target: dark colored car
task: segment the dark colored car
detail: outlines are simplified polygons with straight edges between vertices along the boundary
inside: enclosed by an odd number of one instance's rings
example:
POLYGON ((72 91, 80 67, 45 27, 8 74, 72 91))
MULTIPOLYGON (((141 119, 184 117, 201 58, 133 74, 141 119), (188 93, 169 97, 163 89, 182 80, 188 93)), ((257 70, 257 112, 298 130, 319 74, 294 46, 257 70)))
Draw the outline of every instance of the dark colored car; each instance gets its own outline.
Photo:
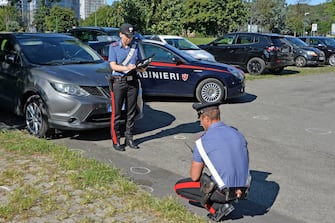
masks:
POLYGON ((285 39, 291 44, 293 48, 295 65, 299 67, 301 67, 313 65, 321 65, 325 64, 325 56, 324 52, 314 47, 309 46, 309 45, 300 39, 296 37, 292 36, 285 36, 285 39))
POLYGON ((197 60, 184 52, 168 44, 162 42, 151 40, 143 40, 139 42, 140 55, 143 59, 154 54, 153 60, 147 68, 146 72, 138 73, 142 82, 143 95, 152 96, 188 97, 194 97, 201 102, 215 102, 222 101, 229 98, 239 97, 245 94, 245 79, 243 71, 232 66, 221 63, 197 60))
MULTIPOLYGON (((239 97, 245 94, 245 79, 243 71, 231 66, 225 64, 219 63, 200 61, 194 58, 182 51, 166 43, 158 41, 143 39, 137 39, 139 44, 140 54, 140 59, 146 58, 154 54, 153 60, 144 73, 139 73, 144 96, 160 96, 183 97, 195 97, 202 102, 213 102, 222 101, 229 98, 239 97)), ((110 42, 101 43, 101 48, 97 50, 103 58, 108 58, 109 48, 110 42)))
MULTIPOLYGON (((56 129, 65 130, 84 130, 110 127, 111 105, 109 85, 106 76, 111 73, 109 65, 98 53, 76 38, 68 35, 51 33, 0 33, 0 81, 0 104, 1 108, 19 115, 24 116, 28 131, 32 134, 41 137, 52 136, 56 129)), ((138 103, 139 107, 138 111, 142 116, 142 97, 140 90, 138 103)))
MULTIPOLYGON (((118 28, 110 27, 93 27, 87 26, 89 27, 78 27, 72 28, 67 31, 68 34, 77 38, 87 44, 95 50, 101 55, 105 54, 104 53, 99 51, 106 42, 112 42, 117 41, 120 39, 119 34, 119 30, 118 28)), ((104 58, 105 60, 108 58, 104 58)))
POLYGON ((293 48, 284 40, 284 36, 276 34, 252 33, 236 32, 238 33, 229 33, 207 44, 200 45, 198 46, 214 55, 216 60, 220 62, 238 66, 250 74, 262 74, 266 68, 273 73, 279 73, 286 67, 294 64, 293 48))
POLYGON ((326 63, 332 65, 330 66, 335 66, 335 41, 333 38, 320 36, 308 36, 304 37, 298 37, 309 45, 313 47, 315 47, 321 50, 325 53, 326 63))

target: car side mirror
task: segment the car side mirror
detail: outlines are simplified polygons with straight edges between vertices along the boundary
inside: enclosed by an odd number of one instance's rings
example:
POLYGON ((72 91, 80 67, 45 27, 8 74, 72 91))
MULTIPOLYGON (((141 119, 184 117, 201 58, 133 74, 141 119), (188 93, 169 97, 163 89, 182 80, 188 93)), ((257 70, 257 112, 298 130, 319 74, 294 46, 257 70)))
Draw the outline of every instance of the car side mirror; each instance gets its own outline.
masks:
POLYGON ((5 55, 5 62, 9 64, 14 64, 15 62, 16 56, 13 54, 9 54, 5 55))
POLYGON ((180 58, 173 57, 172 60, 172 61, 176 63, 176 65, 178 65, 183 64, 182 60, 178 59, 180 58))

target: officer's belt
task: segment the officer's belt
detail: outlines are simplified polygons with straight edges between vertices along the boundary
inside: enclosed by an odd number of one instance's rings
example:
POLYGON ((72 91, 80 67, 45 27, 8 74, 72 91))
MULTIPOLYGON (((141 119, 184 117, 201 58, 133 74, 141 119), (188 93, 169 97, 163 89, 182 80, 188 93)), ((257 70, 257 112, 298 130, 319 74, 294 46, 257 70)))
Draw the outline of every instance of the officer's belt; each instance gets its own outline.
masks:
POLYGON ((115 82, 115 80, 122 81, 131 81, 135 79, 133 78, 135 77, 131 76, 126 75, 128 76, 113 75, 112 77, 115 82))

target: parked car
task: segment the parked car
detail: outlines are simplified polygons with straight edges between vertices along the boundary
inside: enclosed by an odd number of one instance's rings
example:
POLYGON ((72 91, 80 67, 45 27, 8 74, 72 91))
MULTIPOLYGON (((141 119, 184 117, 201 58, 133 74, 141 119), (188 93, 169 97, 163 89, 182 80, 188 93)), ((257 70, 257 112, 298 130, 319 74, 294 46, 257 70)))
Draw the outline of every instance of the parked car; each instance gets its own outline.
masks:
MULTIPOLYGON (((111 72, 108 63, 104 61, 100 55, 85 44, 77 39, 69 35, 52 33, 0 33, 0 80, 0 104, 1 108, 25 117, 25 121, 29 132, 34 135, 40 137, 52 136, 56 129, 65 130, 84 130, 110 127, 111 105, 109 85, 106 78, 111 72)), ((142 116, 142 93, 140 89, 138 101, 138 115, 142 116)))
MULTIPOLYGON (((243 71, 235 67, 220 63, 207 61, 198 60, 182 51, 166 43, 159 41, 143 39, 138 41, 140 59, 144 59, 154 54, 152 62, 149 65, 144 73, 138 73, 142 86, 143 96, 180 97, 194 97, 201 102, 214 102, 223 101, 230 98, 239 97, 245 94, 245 77, 243 71)), ((108 58, 109 48, 110 43, 106 42, 99 50, 104 58, 108 58)))
POLYGON ((333 38, 320 36, 308 36, 304 37, 298 37, 309 45, 313 47, 315 47, 321 50, 325 53, 326 63, 332 65, 330 66, 335 66, 335 41, 333 38))
POLYGON ((215 57, 207 51, 200 48, 196 45, 188 40, 184 38, 179 36, 165 35, 152 35, 148 38, 155 40, 163 42, 171 45, 183 51, 193 57, 197 59, 211 61, 215 62, 215 57))
POLYGON ((106 41, 110 41, 110 42, 119 40, 120 39, 119 34, 119 28, 111 27, 94 27, 89 26, 85 27, 75 27, 68 30, 67 32, 71 35, 79 39, 84 42, 88 43, 91 42, 106 41))
POLYGON ((252 75, 262 74, 266 68, 273 73, 279 73, 286 67, 294 64, 293 48, 284 40, 284 36, 276 34, 252 33, 237 32, 227 34, 207 44, 199 45, 199 47, 209 52, 215 56, 216 61, 224 63, 238 66, 245 71, 252 75))
POLYGON ((154 55, 153 59, 147 68, 146 72, 138 73, 140 77, 144 96, 158 96, 181 97, 194 97, 201 102, 216 102, 225 100, 230 98, 239 97, 245 94, 245 77, 243 71, 232 66, 220 63, 216 63, 195 59, 184 52, 168 44, 159 41, 149 40, 143 40, 139 42, 140 57, 145 58, 151 55, 154 55))
POLYGON ((300 39, 296 37, 292 36, 285 36, 285 39, 291 44, 293 48, 295 65, 299 67, 303 67, 313 65, 321 65, 325 64, 325 56, 324 52, 314 47, 311 47, 306 43, 300 39))

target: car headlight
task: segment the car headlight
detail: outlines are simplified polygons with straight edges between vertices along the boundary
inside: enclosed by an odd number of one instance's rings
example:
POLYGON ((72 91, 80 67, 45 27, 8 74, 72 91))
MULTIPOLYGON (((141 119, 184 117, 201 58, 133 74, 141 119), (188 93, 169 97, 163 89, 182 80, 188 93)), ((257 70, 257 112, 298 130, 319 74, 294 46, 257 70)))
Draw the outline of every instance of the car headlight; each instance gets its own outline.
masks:
POLYGON ((61 93, 64 93, 69 95, 80 96, 89 96, 89 93, 83 89, 76 85, 69 84, 57 83, 53 82, 55 83, 51 83, 51 86, 57 91, 61 93))
POLYGON ((307 51, 307 55, 312 56, 318 57, 316 56, 318 56, 316 52, 312 51, 307 51))
POLYGON ((232 67, 228 67, 228 71, 237 78, 241 80, 244 80, 245 78, 244 72, 242 70, 232 67))

